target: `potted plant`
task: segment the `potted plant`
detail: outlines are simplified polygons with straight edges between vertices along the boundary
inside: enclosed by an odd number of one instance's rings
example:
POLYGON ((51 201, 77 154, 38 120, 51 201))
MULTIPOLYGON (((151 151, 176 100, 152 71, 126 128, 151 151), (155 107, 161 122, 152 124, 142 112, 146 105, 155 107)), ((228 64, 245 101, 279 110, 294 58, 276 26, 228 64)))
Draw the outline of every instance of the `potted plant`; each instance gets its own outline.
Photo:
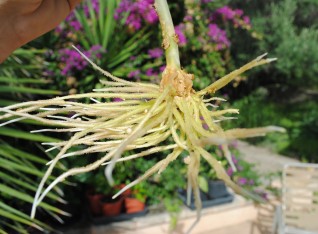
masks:
POLYGON ((119 215, 122 210, 123 200, 121 196, 117 199, 112 199, 112 195, 121 188, 118 186, 111 187, 106 180, 104 175, 103 170, 99 170, 93 175, 86 179, 86 183, 88 183, 86 191, 86 195, 88 202, 90 212, 95 216, 112 216, 119 215))
POLYGON ((106 196, 102 196, 104 197, 100 200, 100 204, 103 216, 116 216, 121 214, 122 213, 123 203, 123 199, 124 198, 120 197, 116 199, 112 199, 112 197, 106 196))
POLYGON ((145 194, 146 190, 143 185, 143 183, 136 185, 131 194, 125 197, 124 198, 125 210, 127 214, 137 213, 145 210, 145 206, 146 195, 145 194))

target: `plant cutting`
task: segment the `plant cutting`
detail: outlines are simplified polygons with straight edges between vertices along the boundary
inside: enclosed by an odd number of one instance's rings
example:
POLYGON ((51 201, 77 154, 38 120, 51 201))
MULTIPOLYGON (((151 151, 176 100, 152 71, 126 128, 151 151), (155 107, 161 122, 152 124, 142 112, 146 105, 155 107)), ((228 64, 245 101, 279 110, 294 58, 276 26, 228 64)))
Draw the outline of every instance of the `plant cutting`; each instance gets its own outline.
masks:
POLYGON ((233 139, 260 136, 273 131, 283 132, 284 129, 274 126, 249 129, 239 129, 223 130, 218 122, 227 118, 226 115, 239 113, 237 109, 217 110, 212 101, 226 101, 215 96, 216 92, 242 73, 254 67, 272 62, 277 59, 265 59, 266 54, 262 55, 240 68, 221 78, 207 87, 199 91, 195 91, 192 87, 193 79, 200 78, 181 69, 178 47, 178 38, 175 33, 169 9, 166 0, 155 0, 155 8, 159 16, 163 39, 162 46, 165 51, 166 59, 166 67, 162 74, 160 85, 146 83, 132 82, 116 77, 100 68, 82 53, 78 51, 94 68, 110 79, 100 81, 106 88, 94 89, 95 92, 57 97, 52 99, 27 102, 0 108, 1 115, 0 119, 9 119, 0 126, 25 119, 33 119, 54 127, 38 130, 33 132, 44 132, 51 131, 56 132, 73 133, 72 137, 68 141, 46 143, 53 149, 59 149, 59 152, 53 160, 48 163, 48 168, 39 185, 34 198, 31 217, 35 216, 36 208, 55 185, 69 177, 77 174, 91 171, 106 164, 106 176, 110 184, 114 184, 112 173, 116 163, 150 155, 154 153, 170 150, 170 154, 161 159, 138 178, 126 186, 112 197, 115 198, 128 189, 156 173, 162 173, 173 160, 183 160, 187 168, 188 186, 188 202, 193 191, 197 213, 197 218, 188 231, 189 233, 201 217, 201 202, 199 194, 198 177, 201 158, 205 160, 214 168, 219 179, 221 179, 237 193, 262 201, 260 197, 245 190, 233 182, 217 159, 204 148, 208 145, 221 145, 225 156, 235 171, 235 166, 232 161, 228 146, 233 139), (53 181, 46 185, 48 179, 58 162, 68 157, 87 157, 88 153, 104 152, 104 155, 91 164, 81 167, 71 168, 61 174, 53 181), (122 157, 123 152, 133 149, 139 149, 138 153, 122 157), (83 149, 69 151, 72 146, 87 146, 83 149), (179 157, 184 150, 189 155, 185 158, 179 157), (122 102, 110 102, 114 98, 121 98, 122 102), (87 98, 91 100, 90 105, 82 101, 87 98), (173 142, 167 141, 171 137, 173 142))

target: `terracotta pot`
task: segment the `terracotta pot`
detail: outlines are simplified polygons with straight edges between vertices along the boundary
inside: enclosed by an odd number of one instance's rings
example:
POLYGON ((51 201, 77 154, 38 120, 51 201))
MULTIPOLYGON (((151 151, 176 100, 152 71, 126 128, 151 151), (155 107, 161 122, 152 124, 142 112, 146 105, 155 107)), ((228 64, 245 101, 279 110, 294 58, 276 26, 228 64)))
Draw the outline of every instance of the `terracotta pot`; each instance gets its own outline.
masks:
POLYGON ((102 212, 104 216, 115 216, 120 214, 122 209, 123 201, 122 199, 114 200, 109 199, 107 200, 102 200, 101 203, 102 208, 102 212))
POLYGON ((88 193, 87 196, 89 203, 89 208, 93 215, 101 215, 102 212, 101 201, 103 197, 103 195, 102 194, 98 194, 88 193))
POLYGON ((139 200, 135 198, 126 197, 125 200, 125 205, 126 213, 131 214, 129 213, 134 213, 138 212, 143 211, 145 207, 145 203, 144 203, 139 200))

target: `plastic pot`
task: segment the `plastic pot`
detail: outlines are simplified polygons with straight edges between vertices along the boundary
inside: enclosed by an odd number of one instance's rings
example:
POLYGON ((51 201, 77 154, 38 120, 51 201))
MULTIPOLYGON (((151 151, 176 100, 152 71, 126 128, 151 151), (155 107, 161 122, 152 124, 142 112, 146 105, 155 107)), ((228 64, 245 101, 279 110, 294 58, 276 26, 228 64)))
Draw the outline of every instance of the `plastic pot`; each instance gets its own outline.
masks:
POLYGON ((208 189, 208 194, 207 194, 209 199, 214 199, 226 196, 230 195, 229 194, 226 188, 226 186, 224 182, 220 180, 210 181, 208 181, 208 185, 209 191, 208 189))

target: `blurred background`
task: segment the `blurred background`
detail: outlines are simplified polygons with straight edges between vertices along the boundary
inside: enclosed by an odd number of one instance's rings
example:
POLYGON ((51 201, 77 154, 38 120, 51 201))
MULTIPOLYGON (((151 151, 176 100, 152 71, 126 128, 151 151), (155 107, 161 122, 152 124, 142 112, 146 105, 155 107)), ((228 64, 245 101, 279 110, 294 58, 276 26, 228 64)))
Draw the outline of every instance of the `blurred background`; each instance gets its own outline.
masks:
MULTIPOLYGON (((268 51, 268 57, 279 58, 276 62, 256 68, 238 77, 229 85, 215 95, 229 100, 219 108, 231 107, 240 109, 239 118, 222 122, 224 128, 276 125, 286 128, 286 134, 271 134, 263 138, 258 138, 248 141, 258 146, 266 146, 279 153, 303 162, 318 163, 318 20, 318 2, 314 0, 270 0, 266 1, 248 0, 178 0, 168 1, 179 40, 182 69, 195 75, 194 90, 200 90, 226 74, 268 51)), ((101 67, 119 77, 134 81, 158 83, 165 64, 164 53, 161 47, 161 33, 152 0, 93 0, 85 1, 70 14, 65 21, 51 32, 15 51, 0 67, 0 103, 1 107, 18 102, 51 98, 55 96, 88 92, 102 86, 99 82, 103 77, 91 68, 70 45, 75 45, 101 67)), ((92 216, 101 216, 101 210, 94 211, 89 197, 98 194, 108 195, 115 192, 104 179, 103 169, 73 177, 52 191, 42 204, 34 225, 28 216, 36 188, 46 168, 45 163, 56 155, 56 150, 49 151, 40 143, 65 140, 70 136, 55 134, 31 134, 31 130, 44 128, 42 124, 34 121, 24 120, 19 122, 0 128, 0 227, 10 233, 33 233, 37 230, 63 227, 82 219, 88 209, 92 216), (64 211, 71 213, 72 217, 65 216, 64 211), (61 224, 61 217, 66 224, 61 224)), ((178 190, 186 187, 186 170, 182 161, 176 162, 162 174, 134 187, 131 193, 140 201, 146 202, 147 206, 159 205, 171 214, 172 226, 181 205, 178 190)), ((239 171, 233 173, 223 158, 219 148, 211 147, 210 151, 221 161, 234 181, 247 188, 262 194, 266 193, 260 176, 253 166, 241 159, 234 143, 231 150, 239 171)), ((157 161, 160 154, 130 162, 121 163, 116 166, 114 177, 118 186, 128 183, 141 174, 157 161)), ((99 155, 88 155, 81 158, 69 158, 59 165, 60 172, 67 168, 88 163, 99 155)), ((200 186, 203 192, 207 191, 208 181, 217 179, 214 171, 207 165, 202 164, 200 186)))

